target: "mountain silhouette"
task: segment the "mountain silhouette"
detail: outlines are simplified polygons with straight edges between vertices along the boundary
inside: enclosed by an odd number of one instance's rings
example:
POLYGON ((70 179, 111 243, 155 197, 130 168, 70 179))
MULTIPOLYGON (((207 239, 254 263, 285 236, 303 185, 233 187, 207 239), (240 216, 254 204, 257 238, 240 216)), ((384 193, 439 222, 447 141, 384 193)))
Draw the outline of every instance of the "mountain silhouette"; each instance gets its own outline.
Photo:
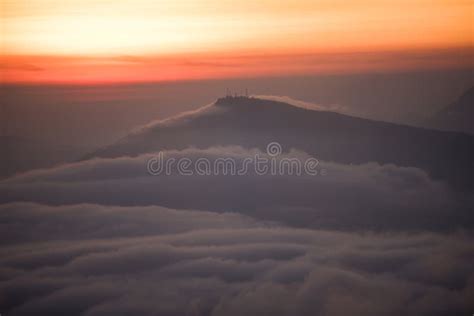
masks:
POLYGON ((456 131, 464 132, 474 134, 474 86, 473 86, 460 96, 455 102, 439 111, 427 121, 427 126, 438 129, 456 131))
POLYGON ((238 145, 247 148, 258 148, 264 151, 269 142, 279 142, 285 152, 293 148, 304 151, 321 160, 347 164, 360 164, 370 162, 420 168, 426 171, 432 178, 446 181, 459 188, 473 188, 472 172, 474 157, 474 137, 462 133, 439 131, 359 118, 332 112, 309 110, 281 102, 248 97, 226 97, 219 99, 213 104, 192 112, 165 120, 152 123, 137 130, 115 143, 86 156, 85 158, 130 156, 170 149, 183 149, 188 147, 205 148, 216 146, 238 145))

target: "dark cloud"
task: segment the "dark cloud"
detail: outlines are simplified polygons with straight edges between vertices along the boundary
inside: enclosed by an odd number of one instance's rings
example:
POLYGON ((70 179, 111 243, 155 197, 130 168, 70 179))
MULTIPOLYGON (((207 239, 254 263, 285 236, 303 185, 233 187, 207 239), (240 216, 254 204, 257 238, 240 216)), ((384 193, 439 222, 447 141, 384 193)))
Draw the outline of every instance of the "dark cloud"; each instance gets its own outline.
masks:
POLYGON ((0 63, 0 69, 3 71, 10 71, 14 70, 25 71, 30 71, 35 72, 40 71, 44 71, 45 69, 34 64, 17 62, 9 62, 8 64, 6 63, 0 63))
POLYGON ((81 239, 129 237, 169 233, 178 233, 198 229, 203 225, 208 228, 228 228, 251 227, 256 225, 254 219, 239 214, 227 213, 219 214, 203 211, 198 212, 182 210, 178 211, 157 206, 141 207, 107 207, 99 205, 83 204, 64 206, 49 206, 31 203, 12 203, 0 205, 0 222, 2 226, 0 244, 9 245, 25 242, 44 241, 70 239, 74 240, 81 239))

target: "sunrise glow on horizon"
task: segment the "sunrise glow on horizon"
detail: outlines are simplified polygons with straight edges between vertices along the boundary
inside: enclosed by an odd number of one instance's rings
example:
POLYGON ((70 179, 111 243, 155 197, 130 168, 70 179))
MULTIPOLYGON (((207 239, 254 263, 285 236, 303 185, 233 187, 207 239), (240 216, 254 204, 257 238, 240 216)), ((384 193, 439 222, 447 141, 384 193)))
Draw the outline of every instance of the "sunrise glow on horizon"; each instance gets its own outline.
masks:
POLYGON ((7 82, 114 82, 180 80, 253 76, 359 72, 472 67, 473 38, 472 1, 420 0, 398 2, 365 0, 348 1, 336 0, 310 1, 306 0, 286 1, 265 0, 256 2, 248 0, 236 2, 226 0, 176 1, 126 0, 122 1, 78 0, 62 1, 52 0, 8 1, 2 0, 2 49, 0 60, 3 80, 7 82))

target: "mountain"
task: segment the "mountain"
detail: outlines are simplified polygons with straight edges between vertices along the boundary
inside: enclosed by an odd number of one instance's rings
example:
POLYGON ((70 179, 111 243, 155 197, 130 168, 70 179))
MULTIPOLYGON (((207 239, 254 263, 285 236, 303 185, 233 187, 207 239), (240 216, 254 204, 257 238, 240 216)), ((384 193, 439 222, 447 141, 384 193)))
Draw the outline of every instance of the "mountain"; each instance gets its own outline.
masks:
POLYGON ((370 162, 420 168, 427 172, 435 179, 444 180, 460 188, 474 188, 472 175, 474 156, 474 137, 462 133, 438 131, 358 118, 332 112, 318 111, 301 108, 281 102, 243 97, 226 97, 219 99, 213 104, 192 112, 169 119, 152 123, 137 130, 115 143, 88 155, 85 159, 96 157, 111 157, 132 156, 169 149, 183 149, 188 147, 207 148, 213 146, 237 145, 247 148, 258 148, 264 151, 270 142, 279 142, 285 152, 293 148, 304 151, 321 160, 347 164, 361 164, 370 162))
POLYGON ((427 126, 443 130, 447 130, 464 132, 474 134, 474 85, 457 99, 457 100, 447 107, 439 111, 427 121, 427 126))
POLYGON ((51 167, 57 164, 75 160, 85 152, 84 148, 76 146, 53 145, 48 143, 23 137, 6 135, 0 137, 0 147, 2 150, 2 154, 0 157, 0 179, 11 176, 17 173, 39 168, 46 168, 51 167))

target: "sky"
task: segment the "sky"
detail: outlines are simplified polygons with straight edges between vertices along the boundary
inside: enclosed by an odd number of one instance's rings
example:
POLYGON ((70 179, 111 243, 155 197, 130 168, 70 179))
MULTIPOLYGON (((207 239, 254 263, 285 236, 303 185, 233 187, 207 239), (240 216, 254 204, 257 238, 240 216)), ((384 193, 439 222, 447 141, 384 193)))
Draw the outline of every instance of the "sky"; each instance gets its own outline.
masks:
POLYGON ((162 81, 311 74, 389 72, 419 69, 458 69, 472 66, 473 41, 472 2, 468 0, 414 0, 390 1, 358 0, 352 1, 332 0, 310 1, 306 0, 286 1, 267 0, 259 1, 242 0, 238 2, 226 0, 178 1, 124 0, 120 1, 84 0, 59 1, 55 0, 1 0, 2 45, 0 62, 3 80, 12 83, 78 83, 162 81))

